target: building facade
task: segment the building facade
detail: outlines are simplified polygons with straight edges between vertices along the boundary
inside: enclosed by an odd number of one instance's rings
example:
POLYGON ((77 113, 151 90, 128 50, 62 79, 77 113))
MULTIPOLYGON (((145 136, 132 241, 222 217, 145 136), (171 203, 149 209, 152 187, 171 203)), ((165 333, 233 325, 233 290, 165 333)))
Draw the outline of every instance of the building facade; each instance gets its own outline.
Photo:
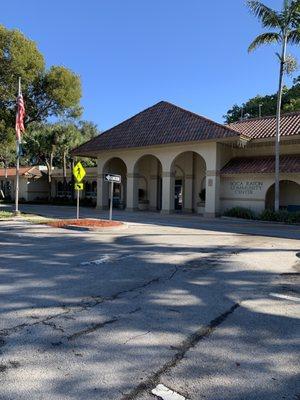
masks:
MULTIPOLYGON (((38 200, 47 199, 49 192, 49 188, 46 175, 37 167, 28 166, 26 167, 20 167, 19 176, 19 200, 27 202, 34 201, 38 200)), ((16 168, 0 168, 0 189, 1 199, 11 201, 15 199, 16 183, 16 168)))
MULTIPOLYGON (((113 201, 115 206, 129 210, 156 210, 165 213, 180 211, 215 216, 230 208, 237 206, 246 207, 258 212, 266 208, 272 208, 274 201, 274 181, 275 117, 252 119, 228 125, 222 125, 167 102, 160 102, 105 132, 74 150, 72 155, 97 158, 97 173, 95 177, 97 190, 97 207, 103 209, 108 207, 110 199, 108 183, 104 181, 104 174, 109 173, 121 175, 122 183, 114 185, 113 201)), ((281 189, 280 206, 291 211, 300 210, 300 113, 283 114, 281 121, 281 167, 280 185, 281 189)))
MULTIPOLYGON (((63 169, 54 168, 51 175, 51 198, 56 199, 62 199, 71 200, 73 192, 74 197, 74 180, 72 177, 72 172, 69 168, 66 172, 66 180, 64 177, 63 169)), ((84 179, 84 190, 80 192, 80 198, 88 200, 90 205, 96 205, 97 193, 97 168, 90 167, 92 168, 85 168, 86 172, 86 175, 84 179)))

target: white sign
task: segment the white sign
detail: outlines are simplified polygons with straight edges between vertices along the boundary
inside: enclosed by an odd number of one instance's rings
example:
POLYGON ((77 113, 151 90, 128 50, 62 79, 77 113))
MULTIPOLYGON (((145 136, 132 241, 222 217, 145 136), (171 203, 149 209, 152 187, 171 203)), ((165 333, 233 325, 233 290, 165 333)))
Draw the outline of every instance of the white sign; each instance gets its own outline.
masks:
POLYGON ((104 179, 104 180, 108 182, 121 183, 121 176, 119 175, 111 174, 107 173, 109 174, 105 174, 104 179))

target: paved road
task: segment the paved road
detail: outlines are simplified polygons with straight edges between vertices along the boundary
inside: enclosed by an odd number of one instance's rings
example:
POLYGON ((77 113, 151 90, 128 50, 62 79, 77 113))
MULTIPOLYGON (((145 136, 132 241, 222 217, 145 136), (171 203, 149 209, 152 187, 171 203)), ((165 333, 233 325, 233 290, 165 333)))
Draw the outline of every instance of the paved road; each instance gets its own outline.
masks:
MULTIPOLYGON (((118 212, 118 218, 130 220, 126 229, 112 232, 85 233, 34 225, 21 221, 0 221, 0 281, 1 285, 0 354, 0 399, 11 400, 78 399, 156 400, 150 391, 160 382, 188 399, 222 400, 283 399, 300 400, 299 367, 300 296, 298 279, 300 266, 296 253, 299 249, 299 228, 209 220, 182 216, 161 218, 155 214, 130 214, 118 212)), ((35 210, 44 215, 60 215, 73 212, 73 208, 26 206, 26 211, 35 210)), ((84 214, 90 217, 93 210, 83 209, 84 214)))
MULTIPOLYGON (((292 226, 256 221, 241 220, 241 221, 218 218, 214 219, 201 217, 196 215, 182 214, 162 215, 156 212, 130 212, 114 210, 114 219, 127 222, 148 224, 152 225, 202 229, 219 232, 220 231, 230 233, 239 233, 255 235, 270 236, 281 238, 285 238, 300 239, 300 225, 292 226)), ((72 206, 27 205, 22 204, 20 208, 22 212, 31 213, 37 213, 43 216, 62 218, 76 218, 76 208, 72 206)), ((108 211, 101 211, 93 208, 81 207, 80 212, 81 217, 92 218, 101 218, 108 219, 108 211)), ((0 204, 0 210, 13 210, 14 206, 0 204)))

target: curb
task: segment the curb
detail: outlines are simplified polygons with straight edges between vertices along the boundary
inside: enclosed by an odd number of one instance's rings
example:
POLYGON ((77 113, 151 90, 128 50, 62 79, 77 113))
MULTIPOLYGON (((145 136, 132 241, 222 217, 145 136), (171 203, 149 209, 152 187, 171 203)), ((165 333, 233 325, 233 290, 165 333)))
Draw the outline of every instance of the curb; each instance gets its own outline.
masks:
POLYGON ((105 232, 116 231, 120 229, 124 229, 128 228, 128 225, 124 223, 121 224, 121 225, 105 227, 89 227, 73 225, 67 225, 63 227, 61 228, 63 229, 67 229, 82 232, 105 232))

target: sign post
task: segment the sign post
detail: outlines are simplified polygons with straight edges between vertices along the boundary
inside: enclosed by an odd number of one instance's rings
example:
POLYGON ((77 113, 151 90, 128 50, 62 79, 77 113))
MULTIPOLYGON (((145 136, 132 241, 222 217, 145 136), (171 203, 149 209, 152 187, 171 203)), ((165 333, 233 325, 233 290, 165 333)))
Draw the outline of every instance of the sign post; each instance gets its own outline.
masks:
POLYGON ((110 183, 110 207, 109 216, 109 220, 112 220, 112 216, 113 202, 113 191, 114 183, 112 180, 110 183))
POLYGON ((105 173, 104 179, 105 181, 110 183, 110 203, 109 216, 109 220, 112 220, 113 199, 113 195, 114 183, 121 183, 121 176, 119 175, 107 173, 106 175, 105 173))
POLYGON ((77 192, 77 200, 76 215, 76 219, 79 219, 79 209, 80 201, 79 192, 83 190, 83 183, 81 183, 81 182, 86 174, 86 172, 81 163, 82 162, 78 162, 74 167, 73 170, 73 174, 76 180, 76 182, 74 187, 77 192))

